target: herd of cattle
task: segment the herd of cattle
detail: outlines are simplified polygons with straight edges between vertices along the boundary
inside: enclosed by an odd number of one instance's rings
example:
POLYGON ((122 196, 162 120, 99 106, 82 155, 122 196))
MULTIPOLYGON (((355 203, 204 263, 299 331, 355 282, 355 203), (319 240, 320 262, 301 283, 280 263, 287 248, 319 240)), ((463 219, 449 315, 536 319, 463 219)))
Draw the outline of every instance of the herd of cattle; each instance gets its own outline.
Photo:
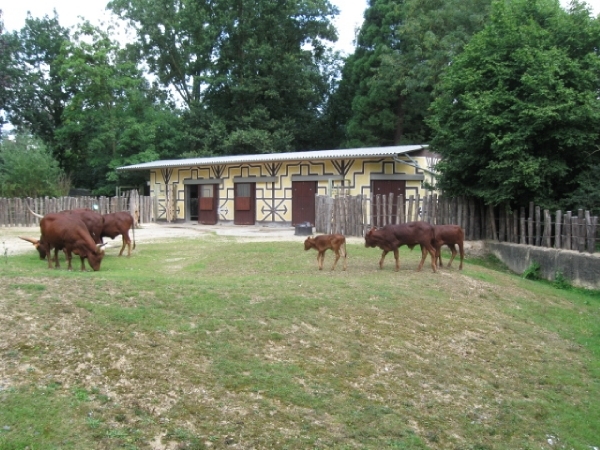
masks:
POLYGON ((132 242, 129 236, 129 230, 132 229, 133 241, 133 249, 135 249, 135 242, 134 219, 130 213, 124 212, 101 214, 90 209, 82 208, 47 214, 42 216, 29 209, 32 214, 40 218, 41 237, 39 239, 24 237, 19 238, 32 243, 39 253, 41 259, 48 259, 48 267, 52 269, 52 259, 56 268, 60 267, 58 256, 60 249, 65 252, 69 270, 72 269, 71 261, 73 253, 81 257, 81 270, 85 270, 85 258, 94 271, 99 270, 101 262, 104 256, 103 241, 104 237, 114 238, 121 234, 123 243, 119 255, 123 255, 124 247, 129 247, 127 256, 131 256, 132 242), (54 259, 50 256, 54 249, 54 259))
MULTIPOLYGON (((104 237, 114 238, 121 234, 123 243, 118 256, 122 256, 126 245, 128 249, 127 257, 131 255, 132 241, 128 235, 131 228, 133 236, 133 250, 135 246, 134 218, 127 212, 101 214, 90 209, 75 209, 52 213, 42 216, 29 209, 31 213, 40 219, 41 235, 39 239, 24 237, 19 238, 32 243, 39 253, 41 259, 48 259, 48 268, 59 267, 58 251, 63 250, 66 256, 69 270, 72 270, 72 254, 78 255, 81 260, 81 270, 85 270, 85 258, 94 271, 99 270, 104 255, 103 242, 104 237), (54 258, 50 255, 54 249, 54 258)), ((386 254, 393 251, 395 259, 395 270, 399 271, 399 249, 403 244, 411 249, 420 244, 422 256, 417 270, 421 270, 428 253, 431 257, 431 268, 436 273, 437 265, 442 266, 441 247, 447 245, 453 252, 448 265, 449 267, 457 254, 456 245, 460 253, 460 264, 459 269, 463 269, 464 249, 464 231, 459 225, 431 225, 425 222, 411 222, 402 224, 390 224, 378 229, 373 227, 365 234, 365 247, 378 247, 383 250, 379 264, 382 269, 386 254)), ((319 270, 323 268, 325 252, 331 249, 335 254, 335 259, 331 270, 334 270, 340 258, 344 257, 343 271, 347 269, 346 238, 340 234, 330 234, 307 238, 304 243, 305 251, 313 248, 318 251, 317 259, 319 270)))
MULTIPOLYGON (((384 259, 388 252, 393 252, 396 264, 395 269, 399 271, 399 248, 404 244, 412 250, 417 244, 421 246, 422 257, 417 269, 421 270, 428 253, 431 257, 431 265, 433 272, 436 272, 437 265, 442 266, 441 247, 447 245, 452 253, 448 266, 450 267, 457 253, 456 246, 458 246, 460 254, 460 265, 458 269, 462 270, 464 257, 464 231, 459 225, 437 225, 433 226, 425 222, 411 222, 402 224, 390 224, 378 229, 373 227, 365 234, 365 247, 378 247, 383 250, 379 264, 380 268, 383 268, 384 259)), ((307 238, 304 243, 305 251, 313 248, 318 251, 317 259, 319 270, 322 270, 325 252, 330 249, 335 253, 335 260, 331 269, 334 270, 340 257, 344 256, 344 271, 347 267, 346 238, 340 234, 330 234, 307 238)))

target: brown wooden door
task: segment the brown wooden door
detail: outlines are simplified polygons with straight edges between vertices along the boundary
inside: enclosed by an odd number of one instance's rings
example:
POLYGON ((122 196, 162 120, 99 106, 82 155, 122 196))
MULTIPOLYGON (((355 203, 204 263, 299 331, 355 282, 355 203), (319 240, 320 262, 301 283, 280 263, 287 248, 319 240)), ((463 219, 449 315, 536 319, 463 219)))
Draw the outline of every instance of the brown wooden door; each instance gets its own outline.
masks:
MULTIPOLYGON (((397 203, 398 195, 403 195, 405 199, 406 191, 406 181, 402 180, 372 180, 373 205, 373 209, 372 213, 375 218, 375 224, 373 225, 380 226, 390 223, 396 223, 397 203), (388 204, 390 192, 391 194, 392 192, 394 199, 391 218, 386 216, 385 222, 382 217, 377 217, 376 204, 375 200, 377 195, 386 196, 386 205, 388 204)), ((380 212, 383 216, 383 211, 380 212)), ((387 216, 387 210, 385 215, 387 216)))
POLYGON ((213 225, 217 223, 218 219, 218 206, 219 202, 218 191, 218 185, 214 184, 206 184, 204 185, 199 185, 198 212, 198 221, 200 224, 213 225))
POLYGON ((292 184, 292 225, 295 226, 308 221, 313 227, 315 224, 315 197, 317 190, 317 181, 294 181, 292 184))
POLYGON ((255 208, 256 203, 255 198, 255 183, 236 183, 234 189, 235 193, 234 198, 234 224, 239 225, 253 225, 255 222, 256 213, 255 208))

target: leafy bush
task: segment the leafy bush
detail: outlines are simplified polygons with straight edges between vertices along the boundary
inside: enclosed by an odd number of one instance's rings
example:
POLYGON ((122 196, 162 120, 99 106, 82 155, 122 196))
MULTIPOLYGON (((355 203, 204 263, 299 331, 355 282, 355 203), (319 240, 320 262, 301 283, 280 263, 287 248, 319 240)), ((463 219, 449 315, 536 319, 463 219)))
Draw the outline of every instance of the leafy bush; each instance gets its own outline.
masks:
POLYGON ((15 140, 3 139, 0 143, 0 196, 9 197, 61 196, 67 194, 70 187, 69 178, 60 167, 58 163, 51 153, 41 141, 25 134, 16 135, 15 140))
POLYGON ((533 280, 538 280, 541 278, 540 271, 540 266, 538 262, 533 261, 527 269, 523 272, 522 276, 524 279, 533 280))
POLYGON ((555 272, 555 277, 553 282, 553 286, 558 289, 568 290, 572 288, 572 286, 568 279, 564 276, 562 272, 555 272))

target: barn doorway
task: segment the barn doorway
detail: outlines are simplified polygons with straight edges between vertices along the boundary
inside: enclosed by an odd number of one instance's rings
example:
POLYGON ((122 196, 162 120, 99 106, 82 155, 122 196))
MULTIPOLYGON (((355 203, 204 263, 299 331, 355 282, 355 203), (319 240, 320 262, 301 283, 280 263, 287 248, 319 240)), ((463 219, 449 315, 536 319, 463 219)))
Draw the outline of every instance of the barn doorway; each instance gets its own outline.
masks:
POLYGON ((186 206, 186 210, 188 213, 187 219, 191 221, 198 221, 198 215, 199 203, 198 205, 199 187, 196 185, 186 185, 186 198, 187 202, 186 206))
POLYGON ((255 183, 236 183, 234 186, 234 225, 255 225, 256 209, 255 211, 256 206, 255 195, 256 187, 255 183))
POLYGON ((375 206, 375 201, 372 207, 372 214, 375 219, 374 226, 381 226, 388 223, 395 223, 395 219, 397 212, 397 199, 399 195, 403 195, 405 199, 406 191, 406 180, 373 180, 372 182, 371 191, 375 199, 377 195, 384 196, 388 199, 390 194, 393 194, 394 200, 392 207, 392 216, 385 219, 382 217, 377 217, 377 212, 375 206))
POLYGON ((308 222, 313 226, 315 225, 315 196, 317 192, 317 181, 292 181, 292 227, 303 223, 308 222))

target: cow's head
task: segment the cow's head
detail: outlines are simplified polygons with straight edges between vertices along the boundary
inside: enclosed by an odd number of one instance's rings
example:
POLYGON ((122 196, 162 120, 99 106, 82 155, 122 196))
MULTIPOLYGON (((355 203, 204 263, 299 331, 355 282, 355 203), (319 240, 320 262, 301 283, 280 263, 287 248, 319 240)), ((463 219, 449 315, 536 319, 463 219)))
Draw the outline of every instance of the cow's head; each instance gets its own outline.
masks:
POLYGON ((305 251, 309 250, 314 247, 315 243, 315 241, 313 237, 311 236, 304 241, 304 245, 305 251))
POLYGON ((87 255, 88 262, 91 268, 95 271, 100 270, 100 266, 103 258, 105 256, 104 245, 106 244, 97 244, 95 251, 87 255))
POLYGON ((40 245, 40 240, 33 238, 31 238, 19 236, 19 238, 28 242, 32 243, 38 252, 42 260, 46 258, 46 251, 44 247, 45 246, 40 245))
POLYGON ((377 246, 377 242, 375 238, 375 235, 377 231, 376 227, 372 227, 365 235, 365 247, 375 247, 377 246))

